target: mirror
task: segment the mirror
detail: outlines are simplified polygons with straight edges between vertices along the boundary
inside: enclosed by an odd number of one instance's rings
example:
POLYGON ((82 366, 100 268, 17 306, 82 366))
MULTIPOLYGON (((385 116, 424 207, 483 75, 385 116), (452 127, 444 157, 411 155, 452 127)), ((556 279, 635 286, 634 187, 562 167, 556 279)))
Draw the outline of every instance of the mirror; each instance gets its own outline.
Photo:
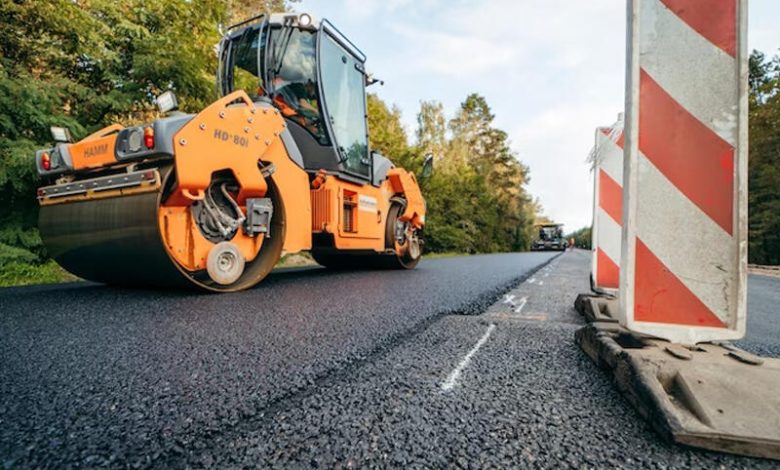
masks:
POLYGON ((157 106, 160 113, 165 113, 179 109, 178 108, 178 103, 177 99, 175 95, 172 91, 165 91, 165 92, 157 96, 155 100, 157 106))

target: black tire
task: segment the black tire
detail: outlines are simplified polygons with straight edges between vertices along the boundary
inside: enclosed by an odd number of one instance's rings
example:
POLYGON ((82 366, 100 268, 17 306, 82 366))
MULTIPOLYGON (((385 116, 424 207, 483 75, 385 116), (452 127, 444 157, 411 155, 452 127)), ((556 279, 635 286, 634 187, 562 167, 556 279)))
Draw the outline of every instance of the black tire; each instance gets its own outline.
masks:
MULTIPOLYGON (((419 262, 422 256, 422 251, 417 258, 412 258, 408 252, 404 254, 382 255, 381 260, 382 267, 390 269, 414 269, 419 262)), ((397 220, 400 215, 402 207, 401 204, 393 203, 388 212, 385 235, 385 244, 386 248, 395 250, 395 225, 397 220)))

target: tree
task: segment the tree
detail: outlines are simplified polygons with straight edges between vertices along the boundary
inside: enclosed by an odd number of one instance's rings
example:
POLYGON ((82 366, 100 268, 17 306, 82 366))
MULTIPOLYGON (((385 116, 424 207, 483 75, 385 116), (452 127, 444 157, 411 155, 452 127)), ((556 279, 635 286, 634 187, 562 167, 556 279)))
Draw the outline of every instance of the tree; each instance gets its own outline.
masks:
POLYGON ((475 93, 467 97, 456 114, 447 124, 451 135, 448 140, 441 104, 422 102, 418 118, 417 146, 424 152, 430 151, 440 155, 440 164, 430 182, 430 189, 425 192, 429 210, 426 232, 430 248, 442 251, 487 252, 526 249, 530 242, 530 229, 534 221, 533 205, 524 188, 528 180, 528 169, 520 163, 510 146, 507 134, 493 125, 494 116, 484 98, 475 93))
POLYGON ((430 101, 420 101, 420 109, 417 116, 416 146, 426 155, 430 154, 434 157, 436 163, 440 163, 447 149, 447 124, 443 106, 440 102, 430 101))
POLYGON ((401 111, 395 106, 389 107, 374 94, 367 94, 369 136, 370 148, 388 157, 397 165, 405 168, 414 170, 420 165, 421 159, 410 146, 406 132, 401 121, 401 111))
POLYGON ((515 153, 511 148, 507 133, 493 126, 494 115, 484 97, 471 93, 461 105, 459 112, 450 122, 453 152, 456 162, 462 162, 475 169, 492 200, 490 209, 484 209, 483 214, 492 230, 483 235, 487 250, 525 249, 530 241, 528 235, 528 226, 533 222, 533 217, 528 217, 531 201, 523 187, 528 181, 528 168, 520 162, 515 153))
POLYGON ((588 226, 579 229, 565 236, 568 239, 574 238, 574 243, 577 248, 586 249, 590 250, 592 247, 592 227, 588 226))
POLYGON ((227 8, 231 24, 246 20, 261 14, 267 14, 288 11, 291 5, 290 4, 299 2, 301 0, 228 0, 228 4, 227 8))
POLYGON ((768 60, 762 52, 752 51, 749 62, 750 79, 749 144, 749 260, 754 263, 780 265, 780 55, 768 60))

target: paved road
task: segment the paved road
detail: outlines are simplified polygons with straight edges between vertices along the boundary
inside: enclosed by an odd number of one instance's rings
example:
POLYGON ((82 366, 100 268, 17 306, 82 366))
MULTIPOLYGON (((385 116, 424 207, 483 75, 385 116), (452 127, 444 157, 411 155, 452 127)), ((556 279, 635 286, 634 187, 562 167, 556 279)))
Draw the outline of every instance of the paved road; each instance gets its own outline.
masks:
MULTIPOLYGON (((541 268, 551 254, 498 255, 426 261, 414 272, 326 273, 319 269, 277 273, 259 288, 235 295, 204 295, 126 290, 83 285, 0 290, 0 465, 11 466, 218 467, 466 467, 687 467, 772 468, 769 462, 683 448, 662 442, 615 390, 606 374, 596 368, 573 343, 574 332, 583 322, 571 307, 575 293, 587 290, 587 253, 569 252, 541 268), (510 303, 502 294, 514 286, 510 303)), ((777 283, 762 289, 751 277, 751 306, 766 296, 779 296, 777 283)), ((757 347, 773 348, 772 332, 757 335, 751 322, 749 341, 757 347)), ((768 322, 775 300, 769 298, 758 303, 768 322)))
POLYGON ((748 310, 747 333, 746 338, 738 343, 739 346, 758 354, 775 357, 780 357, 780 278, 757 275, 750 275, 748 281, 748 310))
POLYGON ((211 446, 212 440, 238 426, 262 421, 269 410, 337 375, 358 366, 398 344, 408 335, 422 330, 445 314, 479 314, 499 295, 554 255, 537 253, 426 260, 414 271, 331 273, 319 268, 274 274, 255 290, 229 295, 202 295, 192 293, 128 290, 85 285, 0 290, 0 464, 59 466, 67 464, 168 465, 186 463, 191 453, 211 446))

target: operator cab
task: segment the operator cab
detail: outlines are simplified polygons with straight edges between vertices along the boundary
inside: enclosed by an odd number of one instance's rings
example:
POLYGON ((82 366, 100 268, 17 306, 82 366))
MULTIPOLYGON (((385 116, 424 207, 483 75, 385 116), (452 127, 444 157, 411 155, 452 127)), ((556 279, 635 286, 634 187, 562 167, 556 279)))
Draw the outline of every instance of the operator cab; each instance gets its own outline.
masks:
POLYGON ((253 100, 270 102, 280 111, 286 120, 291 135, 303 158, 304 168, 311 173, 324 169, 338 174, 344 178, 377 184, 378 175, 374 175, 374 156, 378 167, 392 166, 387 159, 369 152, 367 127, 365 55, 326 20, 318 21, 304 12, 303 14, 275 14, 255 18, 231 27, 220 44, 218 81, 222 96, 240 89, 245 91, 253 100))

